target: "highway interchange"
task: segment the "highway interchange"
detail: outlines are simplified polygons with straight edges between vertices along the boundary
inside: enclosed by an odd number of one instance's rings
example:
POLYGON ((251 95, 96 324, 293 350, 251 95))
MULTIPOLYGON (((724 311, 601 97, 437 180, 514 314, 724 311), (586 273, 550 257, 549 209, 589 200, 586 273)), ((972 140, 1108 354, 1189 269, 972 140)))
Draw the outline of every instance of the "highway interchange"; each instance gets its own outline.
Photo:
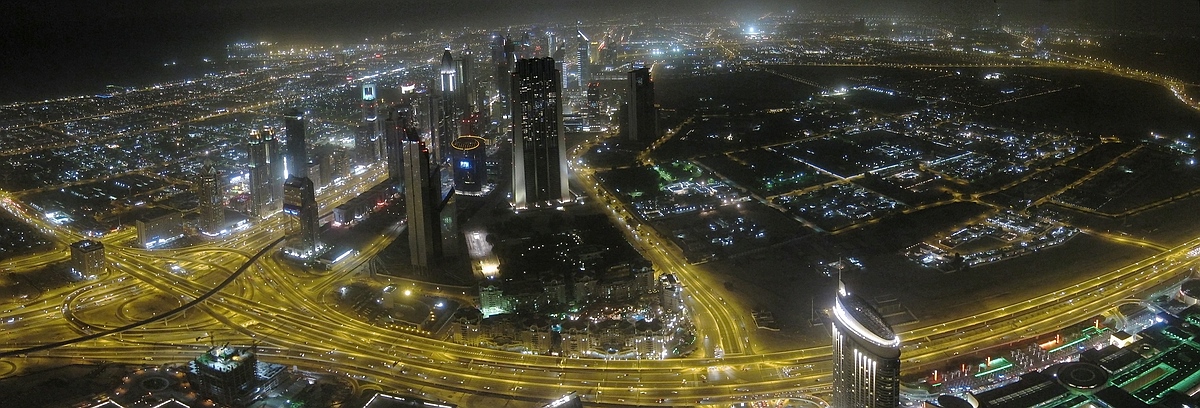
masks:
MULTIPOLYGON (((634 246, 661 271, 676 274, 686 287, 684 295, 699 333, 724 350, 724 358, 715 358, 709 347, 688 358, 661 360, 594 360, 518 354, 450 343, 412 333, 375 327, 337 304, 335 289, 360 277, 355 272, 398 236, 396 231, 380 236, 328 271, 307 270, 275 255, 288 221, 281 213, 221 239, 181 249, 146 250, 133 247, 134 232, 127 228, 104 237, 110 271, 96 279, 48 290, 30 300, 0 302, 0 377, 20 373, 27 360, 45 357, 67 362, 179 363, 193 358, 214 343, 258 344, 261 360, 349 376, 358 388, 394 391, 475 407, 498 398, 511 398, 533 406, 576 391, 587 400, 610 406, 661 405, 677 406, 784 396, 808 398, 815 407, 824 405, 809 395, 829 392, 830 347, 822 346, 783 351, 765 351, 758 345, 748 307, 715 294, 719 284, 685 261, 670 242, 636 218, 596 181, 589 168, 575 168, 581 187, 609 210, 613 222, 623 226, 634 246)), ((1061 289, 986 312, 901 332, 905 372, 932 370, 953 357, 1055 331, 1101 313, 1121 302, 1187 275, 1200 251, 1200 237, 1061 289)), ((61 248, 84 237, 77 232, 48 222, 4 192, 0 196, 4 209, 44 232, 61 248)), ((323 212, 384 179, 383 166, 373 166, 355 179, 321 193, 323 212)), ((0 264, 8 272, 32 271, 67 259, 66 251, 58 250, 14 258, 0 264)), ((1176 91, 1181 84, 1176 80, 1124 70, 1124 75, 1162 84, 1176 91)), ((1118 68, 1080 57, 1081 68, 1112 71, 1118 68)), ((451 290, 416 285, 419 294, 451 290)), ((1196 102, 1177 92, 1181 100, 1196 108, 1196 102)))

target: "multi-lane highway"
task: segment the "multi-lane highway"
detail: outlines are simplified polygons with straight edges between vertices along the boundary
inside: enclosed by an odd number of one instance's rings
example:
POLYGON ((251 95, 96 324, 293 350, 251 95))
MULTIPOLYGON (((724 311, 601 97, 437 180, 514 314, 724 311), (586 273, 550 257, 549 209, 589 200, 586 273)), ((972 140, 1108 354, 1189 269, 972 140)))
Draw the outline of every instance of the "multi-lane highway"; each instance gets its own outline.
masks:
MULTIPOLYGON (((274 246, 284 234, 288 220, 279 214, 220 240, 180 249, 145 250, 131 247, 132 230, 119 231, 104 238, 110 271, 94 280, 46 290, 35 298, 0 302, 0 376, 19 374, 30 357, 151 364, 188 361, 213 343, 258 344, 262 360, 344 375, 356 380, 358 389, 394 390, 475 407, 488 398, 513 398, 533 405, 575 391, 588 400, 611 405, 682 405, 829 392, 830 347, 826 346, 767 352, 757 345, 753 321, 746 306, 717 294, 718 283, 685 261, 671 241, 637 220, 627 207, 597 183, 591 170, 580 165, 575 174, 586 193, 607 207, 613 220, 626 231, 628 240, 661 271, 676 274, 685 286, 685 300, 701 340, 701 349, 687 358, 664 360, 601 360, 518 354, 445 342, 410 332, 376 327, 335 301, 335 288, 358 277, 356 270, 399 236, 400 228, 390 229, 326 272, 306 270, 275 256, 274 246), (62 344, 50 350, 38 350, 50 343, 62 344), (716 347, 724 351, 724 358, 716 358, 716 347)), ((982 313, 902 332, 904 370, 911 372, 930 370, 956 356, 1055 331, 1102 312, 1124 300, 1186 275, 1200 253, 1199 237, 1136 262, 1097 275, 1070 286, 982 313)), ((15 258, 0 265, 8 271, 31 271, 65 259, 64 245, 84 237, 79 233, 43 220, 2 193, 3 208, 52 237, 59 250, 15 258)), ((375 166, 344 183, 322 191, 319 200, 327 210, 385 178, 382 166, 375 166)), ((1171 86, 1172 81, 1158 77, 1142 77, 1171 86)), ((1081 60, 1095 68, 1116 69, 1103 64, 1081 60)))

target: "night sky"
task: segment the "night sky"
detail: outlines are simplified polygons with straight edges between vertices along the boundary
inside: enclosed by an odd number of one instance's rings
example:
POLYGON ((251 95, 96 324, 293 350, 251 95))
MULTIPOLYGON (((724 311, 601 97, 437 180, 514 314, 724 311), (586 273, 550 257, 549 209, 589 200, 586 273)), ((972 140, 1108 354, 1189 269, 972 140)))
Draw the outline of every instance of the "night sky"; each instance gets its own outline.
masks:
MULTIPOLYGON (((555 21, 567 21, 634 12, 712 11, 747 20, 768 10, 815 10, 840 13, 939 14, 955 17, 988 14, 996 2, 989 0, 812 0, 790 1, 761 0, 743 1, 717 0, 457 0, 132 0, 92 1, 41 0, 37 1, 7 1, 0 9, 0 27, 5 27, 0 40, 0 103, 101 91, 105 84, 134 85, 192 74, 186 67, 204 57, 221 57, 224 45, 236 41, 294 41, 328 43, 347 42, 400 30, 413 31, 434 27, 487 26, 555 21), (166 71, 161 64, 177 60, 184 66, 166 71)), ((1037 24, 1085 23, 1148 30, 1170 30, 1195 36, 1200 18, 1200 0, 1009 0, 998 0, 1009 21, 1024 20, 1037 24)))

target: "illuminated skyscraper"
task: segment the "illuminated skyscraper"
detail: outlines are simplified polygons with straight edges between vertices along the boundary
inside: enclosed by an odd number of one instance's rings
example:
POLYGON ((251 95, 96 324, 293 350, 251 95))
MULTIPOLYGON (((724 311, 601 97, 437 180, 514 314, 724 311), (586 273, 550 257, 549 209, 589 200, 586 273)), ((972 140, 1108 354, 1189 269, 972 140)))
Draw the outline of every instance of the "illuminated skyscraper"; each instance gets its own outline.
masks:
POLYGON ((206 161, 197 181, 197 195, 199 199, 199 216, 198 229, 203 233, 211 235, 219 234, 224 222, 224 213, 223 196, 218 172, 210 161, 206 161))
POLYGON ((591 82, 589 77, 590 73, 590 40, 580 31, 578 31, 578 46, 576 51, 577 65, 576 65, 578 80, 578 87, 581 89, 591 82))
POLYGON ((498 91, 501 112, 506 114, 510 113, 509 104, 511 100, 511 73, 515 63, 516 49, 510 38, 506 37, 503 39, 501 59, 497 61, 496 72, 496 83, 498 91))
POLYGON ((270 198, 268 215, 281 210, 283 198, 283 186, 285 179, 284 175, 286 171, 282 148, 273 128, 268 127, 264 127, 260 132, 265 147, 269 171, 270 189, 270 198))
POLYGON ((404 181, 403 173, 404 169, 403 165, 404 157, 403 147, 406 140, 419 138, 414 122, 415 118, 414 107, 410 99, 404 98, 390 108, 388 118, 384 120, 384 136, 386 144, 387 167, 389 178, 399 185, 404 181))
POLYGON ((308 161, 305 123, 305 119, 302 112, 295 108, 291 108, 285 114, 285 130, 287 138, 287 151, 288 155, 286 159, 288 177, 308 177, 308 161))
POLYGON ((566 150, 566 145, 563 140, 564 128, 562 120, 561 73, 555 66, 555 61, 550 58, 519 60, 512 75, 513 98, 512 109, 513 163, 512 204, 517 208, 525 208, 534 204, 546 202, 564 202, 570 199, 566 150))
POLYGON ((899 404, 900 340, 878 312, 861 298, 846 291, 844 286, 839 288, 833 311, 833 408, 897 408, 899 404))
POLYGON ((405 185, 404 191, 411 264, 420 268, 428 267, 441 253, 440 221, 438 208, 441 203, 439 195, 440 187, 440 178, 436 167, 431 167, 431 155, 426 145, 416 135, 408 135, 402 142, 405 185))
POLYGON ((356 162, 367 165, 377 162, 381 155, 378 142, 380 125, 378 119, 378 110, 377 89, 375 84, 363 84, 362 89, 362 105, 363 121, 359 126, 355 141, 356 162))
POLYGON ((376 85, 372 83, 362 84, 362 102, 363 120, 366 122, 375 122, 378 116, 377 109, 377 99, 376 85))
POLYGON ((264 218, 271 213, 269 205, 272 200, 271 187, 271 169, 268 160, 268 145, 264 142, 262 133, 257 130, 251 130, 247 142, 248 164, 250 200, 250 214, 256 217, 264 218))
POLYGON ((627 122, 622 124, 622 128, 627 140, 635 141, 640 140, 653 140, 658 136, 657 111, 655 104, 654 88, 649 68, 641 68, 628 72, 628 96, 624 114, 627 122))
POLYGON ((462 96, 460 70, 460 65, 453 58, 448 47, 442 55, 441 62, 438 102, 439 109, 436 121, 436 127, 432 130, 435 137, 432 142, 436 145, 433 154, 434 160, 440 162, 444 155, 448 153, 450 143, 458 136, 458 123, 461 107, 459 103, 462 96))
POLYGON ((290 246, 299 257, 311 257, 319 246, 318 204, 316 203, 313 182, 307 177, 290 177, 284 186, 284 201, 283 212, 295 217, 298 222, 298 227, 294 232, 290 246))

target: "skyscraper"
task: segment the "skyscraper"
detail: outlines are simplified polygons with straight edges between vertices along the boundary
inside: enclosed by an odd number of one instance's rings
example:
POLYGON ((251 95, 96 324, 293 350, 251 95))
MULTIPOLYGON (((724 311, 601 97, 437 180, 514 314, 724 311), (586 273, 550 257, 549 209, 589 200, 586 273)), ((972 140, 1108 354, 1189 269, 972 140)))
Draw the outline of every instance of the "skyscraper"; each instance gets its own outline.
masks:
POLYGON ((199 216, 198 229, 203 233, 210 235, 218 235, 224 225, 224 214, 223 195, 221 189, 219 175, 211 161, 206 161, 197 181, 197 193, 199 200, 199 216))
POLYGON ((459 109, 459 103, 462 96, 460 70, 460 66, 453 58, 448 47, 442 55, 441 62, 438 102, 439 111, 437 115, 436 126, 433 130, 435 147, 433 156, 434 160, 440 162, 449 151, 449 145, 458 135, 458 120, 460 116, 459 109))
POLYGON ((290 244, 291 248, 301 257, 308 257, 313 255, 319 245, 318 206, 316 202, 313 183, 308 177, 290 177, 284 186, 284 212, 295 217, 299 224, 290 244))
POLYGON ((286 171, 282 149, 273 129, 269 127, 263 127, 260 134, 266 147, 266 155, 269 169, 270 195, 269 209, 268 214, 281 210, 283 198, 283 186, 285 179, 284 175, 286 171))
POLYGON ((369 84, 362 85, 362 105, 363 121, 359 126, 355 141, 355 153, 356 161, 365 165, 373 164, 380 159, 379 145, 378 141, 379 135, 377 88, 375 84, 369 84))
POLYGON ((516 50, 515 46, 508 37, 504 37, 502 47, 501 59, 497 61, 496 70, 496 83, 499 99, 501 112, 506 114, 510 113, 509 105, 511 100, 511 74, 512 70, 515 65, 515 56, 516 50))
POLYGON ((628 96, 624 114, 627 123, 622 124, 622 130, 625 134, 627 140, 633 141, 642 140, 652 140, 656 138, 658 133, 657 118, 657 110, 655 103, 654 89, 649 68, 641 68, 628 72, 628 96))
POLYGON ((404 191, 411 264, 420 268, 428 267, 441 252, 440 221, 439 217, 440 193, 440 178, 436 167, 431 167, 431 156, 427 147, 414 133, 405 137, 402 143, 405 186, 404 191))
POLYGON ((833 408, 894 408, 899 407, 900 340, 878 312, 861 298, 846 291, 844 286, 839 288, 833 310, 833 408))
POLYGON ((272 199, 270 165, 268 161, 268 146, 263 139, 264 135, 257 130, 251 130, 247 142, 248 164, 250 200, 250 214, 256 217, 264 218, 271 213, 269 206, 272 199))
POLYGON ((562 119, 561 74, 552 58, 518 60, 512 76, 513 97, 512 110, 513 161, 512 203, 517 208, 525 208, 533 204, 545 202, 564 202, 570 199, 567 175, 566 145, 562 139, 564 132, 562 119))
POLYGON ((578 87, 581 89, 585 87, 591 82, 589 77, 590 73, 590 40, 580 31, 578 31, 578 44, 576 52, 577 64, 576 66, 578 79, 578 87))
POLYGON ((388 118, 384 120, 384 134, 386 146, 387 167, 389 178, 398 185, 404 181, 403 173, 404 169, 403 165, 404 157, 403 147, 406 140, 419 138, 414 122, 416 117, 411 99, 403 98, 389 109, 388 118))
POLYGON ((285 131, 287 138, 287 151, 288 155, 286 159, 288 177, 308 177, 308 159, 306 141, 305 119, 302 112, 295 108, 291 108, 285 114, 285 131))
POLYGON ((362 104, 363 118, 364 122, 373 122, 377 120, 377 99, 376 85, 372 83, 367 83, 362 85, 362 104))

